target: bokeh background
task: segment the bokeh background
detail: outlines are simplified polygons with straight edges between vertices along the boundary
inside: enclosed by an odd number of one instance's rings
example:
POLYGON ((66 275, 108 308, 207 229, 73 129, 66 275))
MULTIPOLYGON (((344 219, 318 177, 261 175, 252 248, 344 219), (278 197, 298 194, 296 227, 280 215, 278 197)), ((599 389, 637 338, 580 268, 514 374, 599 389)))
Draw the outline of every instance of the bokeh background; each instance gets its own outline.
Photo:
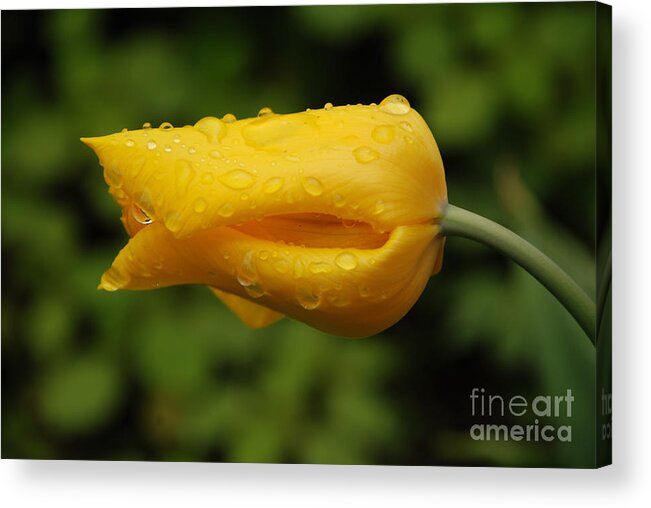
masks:
POLYGON ((283 113, 335 104, 378 102, 389 93, 403 93, 430 124, 444 158, 451 202, 505 223, 551 255, 593 295, 594 291, 595 42, 594 3, 526 4, 31 11, 2 13, 2 457, 7 458, 433 464, 586 466, 592 463, 594 446, 594 349, 562 307, 524 271, 499 255, 464 239, 449 239, 442 273, 431 280, 420 301, 400 323, 376 337, 354 341, 326 335, 288 318, 262 331, 249 331, 203 287, 177 287, 152 292, 96 292, 98 280, 126 239, 94 154, 77 139, 165 121, 183 125, 208 115, 254 116, 262 105, 283 113), (469 392, 475 386, 504 396, 564 393, 570 387, 576 396, 572 444, 481 443, 470 440, 469 392))

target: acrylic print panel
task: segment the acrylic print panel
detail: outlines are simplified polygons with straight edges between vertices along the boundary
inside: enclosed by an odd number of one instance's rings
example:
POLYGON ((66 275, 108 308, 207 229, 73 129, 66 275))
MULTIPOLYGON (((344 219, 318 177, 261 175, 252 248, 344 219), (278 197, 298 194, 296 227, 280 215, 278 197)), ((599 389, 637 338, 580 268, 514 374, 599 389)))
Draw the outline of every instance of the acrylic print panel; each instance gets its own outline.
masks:
POLYGON ((4 458, 549 467, 592 467, 610 462, 610 301, 607 271, 610 248, 609 10, 588 2, 294 7, 6 11, 2 12, 3 80, 2 454, 4 458), (508 233, 490 237, 496 249, 458 236, 481 236, 481 223, 462 208, 498 222, 540 249, 563 269, 551 269, 508 233))

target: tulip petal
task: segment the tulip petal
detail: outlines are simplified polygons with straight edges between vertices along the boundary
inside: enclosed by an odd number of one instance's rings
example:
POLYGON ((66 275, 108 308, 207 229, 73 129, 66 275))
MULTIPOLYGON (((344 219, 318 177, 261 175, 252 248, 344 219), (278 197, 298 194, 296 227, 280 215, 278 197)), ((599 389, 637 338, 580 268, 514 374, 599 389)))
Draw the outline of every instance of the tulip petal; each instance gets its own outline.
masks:
POLYGON ((221 227, 178 240, 161 224, 153 223, 136 234, 118 255, 110 269, 103 275, 101 287, 108 290, 123 289, 144 289, 179 284, 206 284, 304 322, 323 331, 344 336, 357 337, 375 334, 398 321, 416 302, 432 272, 442 244, 437 224, 421 224, 399 227, 392 231, 384 245, 372 249, 308 247, 288 245, 251 236, 230 227, 221 227))
POLYGON ((135 203, 153 219, 162 223, 178 239, 201 231, 273 216, 301 213, 324 214, 366 223, 378 232, 389 232, 399 226, 429 222, 439 217, 447 199, 443 166, 437 146, 427 125, 416 111, 410 108, 395 110, 377 105, 336 107, 284 115, 270 115, 227 123, 212 117, 203 118, 193 126, 129 131, 101 137, 83 139, 98 155, 111 190, 127 197, 118 201, 123 207, 126 200, 135 203))
POLYGON ((265 307, 249 301, 245 299, 220 290, 213 287, 208 288, 243 322, 251 328, 258 329, 272 324, 285 316, 281 314, 265 307))

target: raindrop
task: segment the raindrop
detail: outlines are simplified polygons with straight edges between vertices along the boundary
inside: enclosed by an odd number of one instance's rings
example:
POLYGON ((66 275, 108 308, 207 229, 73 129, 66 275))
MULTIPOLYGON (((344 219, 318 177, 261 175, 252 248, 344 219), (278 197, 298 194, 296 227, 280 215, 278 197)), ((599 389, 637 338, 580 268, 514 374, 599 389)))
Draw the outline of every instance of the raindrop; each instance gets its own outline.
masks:
POLYGON ((181 140, 179 135, 178 134, 174 136, 173 141, 173 142, 177 144, 180 143, 181 140))
POLYGON ((172 129, 173 127, 173 125, 169 122, 164 122, 160 124, 159 129, 166 130, 172 129))
POLYGON ((279 177, 272 177, 266 181, 263 185, 263 192, 267 194, 273 194, 279 191, 282 187, 284 182, 283 178, 279 177))
POLYGON ((287 154, 289 155, 285 155, 285 159, 291 162, 300 162, 300 158, 298 156, 287 154))
POLYGON ((172 212, 166 216, 164 220, 164 223, 168 230, 173 233, 177 232, 182 228, 181 214, 178 212, 172 212))
POLYGON ((404 140, 407 144, 413 144, 414 142, 414 141, 410 136, 406 136, 405 135, 404 140))
POLYGON ((224 121, 214 117, 209 116, 203 118, 194 124, 194 128, 204 134, 210 143, 218 143, 226 134, 226 127, 224 124, 226 117, 224 117, 224 121))
POLYGON ((348 271, 352 270, 356 268, 358 263, 357 257, 353 254, 348 252, 343 252, 338 254, 335 259, 335 263, 341 268, 348 271))
POLYGON ((308 268, 311 273, 315 274, 328 273, 332 271, 332 267, 329 263, 325 262, 311 262, 308 268))
POLYGON ((333 104, 331 102, 327 102, 324 106, 324 110, 328 111, 333 108, 333 104))
POLYGON ((124 146, 131 147, 135 146, 135 142, 131 139, 127 139, 124 146))
POLYGON ((350 305, 351 302, 347 294, 342 292, 337 292, 332 294, 328 295, 328 301, 335 307, 341 308, 350 305))
POLYGON ((190 162, 186 160, 180 159, 175 162, 175 184, 178 195, 182 197, 186 194, 189 186, 195 174, 190 162))
POLYGON ((345 206, 345 201, 344 197, 340 194, 339 193, 335 193, 333 197, 334 206, 338 208, 345 206))
POLYGON ((265 250, 261 250, 258 255, 259 259, 263 260, 267 260, 268 259, 270 255, 269 251, 265 250))
POLYGON ((366 298, 370 295, 370 291, 368 287, 363 285, 361 286, 359 286, 358 290, 360 297, 365 298, 366 298))
POLYGON ((264 107, 260 109, 257 115, 258 117, 262 117, 272 115, 274 114, 271 108, 269 107, 264 107))
POLYGON ((155 141, 150 141, 147 143, 147 147, 149 150, 153 150, 157 148, 157 145, 155 141))
POLYGON ((294 278, 300 278, 304 275, 305 266, 301 260, 297 259, 294 264, 293 270, 293 274, 294 278))
POLYGON ((230 203, 225 203, 219 208, 218 213, 221 216, 225 218, 231 217, 234 214, 235 210, 234 206, 230 203))
POLYGON ((219 177, 220 182, 226 186, 233 189, 238 190, 249 188, 253 185, 255 181, 255 177, 251 174, 243 170, 237 169, 238 170, 233 170, 219 177))
POLYGON ((298 302, 303 308, 307 310, 311 310, 316 309, 320 305, 321 301, 321 295, 315 293, 313 289, 310 285, 305 283, 297 284, 296 291, 296 297, 298 302))
MULTIPOLYGON (((288 272, 290 267, 288 261, 284 259, 278 259, 273 263, 273 267, 278 273, 285 274, 288 272)), ((277 253, 273 252, 275 253, 277 257, 277 253)))
POLYGON ((202 183, 208 185, 214 183, 214 177, 213 173, 209 172, 207 172, 202 175, 201 180, 202 183))
POLYGON ((144 225, 151 224, 153 221, 151 217, 138 205, 134 205, 131 210, 132 211, 132 215, 137 222, 144 225))
POLYGON ((243 257, 237 272, 237 280, 243 287, 247 287, 252 285, 258 280, 258 276, 256 268, 253 259, 253 251, 247 251, 243 257))
POLYGON ((210 157, 214 158, 215 159, 219 159, 223 157, 222 153, 218 150, 216 149, 209 152, 210 157))
POLYGON ((413 132, 413 128, 411 124, 408 122, 404 121, 399 124, 402 129, 408 132, 413 132))
POLYGON ((152 125, 150 122, 145 122, 144 124, 143 122, 142 128, 145 129, 151 129, 152 125))
POLYGON ((394 140, 395 132, 393 126, 389 125, 379 125, 373 129, 372 134, 373 139, 379 143, 386 144, 390 143, 394 140))
POLYGON ((306 177, 302 179, 302 184, 306 192, 312 196, 320 196, 323 192, 323 185, 317 178, 311 177, 306 177))
POLYGON ((383 112, 394 115, 403 115, 407 114, 410 110, 410 105, 406 98, 398 94, 394 94, 387 97, 380 103, 379 108, 383 112))
POLYGON ((265 292, 263 288, 260 284, 261 283, 256 282, 244 287, 244 288, 248 295, 252 297, 253 298, 260 298, 264 296, 265 292))
POLYGON ((366 164, 371 162, 377 159, 379 155, 376 151, 366 146, 361 146, 352 151, 355 158, 359 163, 366 164))
POLYGON ((129 132, 127 131, 129 130, 125 127, 126 128, 122 128, 121 131, 123 133, 129 132))
POLYGON ((234 114, 228 113, 222 117, 222 121, 226 123, 232 123, 236 121, 237 119, 234 114))
POLYGON ((199 198, 195 200, 193 207, 194 211, 198 213, 202 213, 206 210, 207 206, 207 204, 206 200, 202 198, 199 198))
POLYGON ((196 148, 192 147, 188 148, 188 154, 193 154, 197 152, 196 148))
POLYGON ((170 153, 172 150, 171 146, 168 144, 169 145, 165 145, 164 150, 166 153, 170 153))

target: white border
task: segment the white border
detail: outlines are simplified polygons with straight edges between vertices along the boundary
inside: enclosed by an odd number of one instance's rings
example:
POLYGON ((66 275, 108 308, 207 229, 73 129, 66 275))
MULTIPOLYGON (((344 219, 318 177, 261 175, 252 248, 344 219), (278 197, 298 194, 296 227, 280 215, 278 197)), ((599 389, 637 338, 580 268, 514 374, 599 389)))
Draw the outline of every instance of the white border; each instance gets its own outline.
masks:
MULTIPOLYGON (((0 499, 5 506, 98 507, 144 504, 158 507, 201 506, 238 506, 327 507, 349 506, 398 507, 437 503, 443 507, 463 506, 538 507, 581 505, 600 506, 651 506, 651 446, 651 367, 651 335, 649 327, 649 294, 651 247, 649 240, 651 172, 651 131, 648 124, 651 117, 651 32, 648 0, 613 0, 614 218, 614 424, 614 465, 600 471, 423 467, 380 467, 219 464, 167 464, 157 463, 0 461, 0 499)), ((159 0, 130 2, 46 1, 0 1, 2 9, 12 8, 174 6, 180 2, 159 0)), ((215 5, 215 2, 193 1, 188 5, 215 5)), ((264 1, 222 3, 262 5, 264 1)), ((282 4, 307 3, 287 1, 282 4)))

